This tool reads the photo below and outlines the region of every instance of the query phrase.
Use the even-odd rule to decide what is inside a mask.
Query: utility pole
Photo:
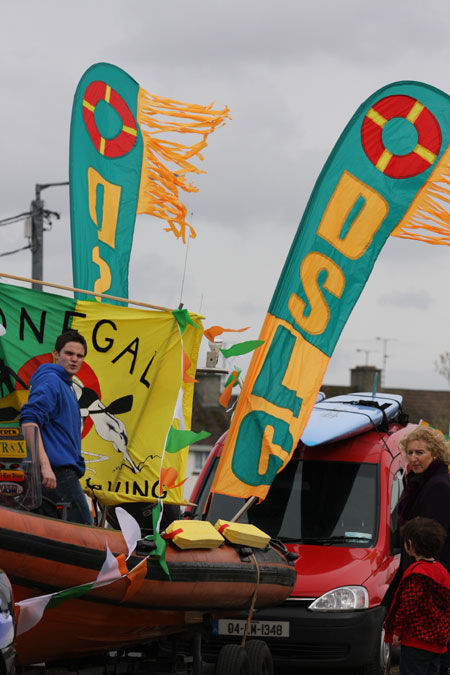
[[[32,222],[31,231],[32,273],[31,278],[38,280],[43,280],[43,256],[44,208],[44,203],[41,197],[41,191],[49,187],[56,186],[69,185],[69,182],[58,182],[60,183],[40,184],[35,184],[35,198],[31,203],[31,218]],[[41,290],[41,285],[32,283],[32,289]]]
[[[31,279],[43,280],[43,202],[40,197],[41,186],[36,183],[35,190],[35,198],[31,204],[31,216],[32,220],[31,239],[32,264]],[[36,290],[41,290],[41,285],[32,282],[32,288]]]

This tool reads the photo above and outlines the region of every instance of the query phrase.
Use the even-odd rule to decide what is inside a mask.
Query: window
[[[378,472],[376,464],[345,462],[293,460],[276,477],[265,501],[251,507],[242,520],[256,525],[272,536],[283,540],[309,544],[367,547],[375,544],[378,526]],[[242,500],[214,494],[207,520],[214,522],[219,518],[231,519],[243,504]]]
[[[209,451],[204,451],[196,450],[193,452],[194,466],[192,472],[195,475],[199,475],[209,455]]]

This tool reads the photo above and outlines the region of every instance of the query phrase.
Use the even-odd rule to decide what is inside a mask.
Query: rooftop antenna
[[[359,352],[364,352],[366,356],[365,360],[365,364],[366,366],[368,365],[369,355],[373,350],[357,348],[356,351]]]
[[[190,232],[188,237],[185,256],[184,268],[181,287],[179,308],[180,310],[183,306],[182,297],[186,272],[189,247],[190,238]],[[190,217],[190,224],[189,222],[190,231],[192,230],[192,222],[193,212],[191,212]]]
[[[381,386],[383,389],[386,385],[386,370],[387,360],[390,355],[387,352],[387,348],[388,342],[396,341],[396,338],[389,338],[377,336],[375,340],[383,342],[383,363],[381,379]]]

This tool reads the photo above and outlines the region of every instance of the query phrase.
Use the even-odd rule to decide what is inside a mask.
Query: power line
[[[14,254],[24,250],[32,248],[31,247],[31,245],[27,245],[18,249],[3,253],[0,253],[0,257],[4,257],[5,256]]]
[[[3,219],[0,220],[0,226],[2,226],[12,224],[16,222],[21,221],[30,216],[31,216],[31,212],[25,212],[15,216]]]
[[[4,226],[14,224],[18,222],[22,221],[31,216],[31,212],[24,212],[15,216],[14,216],[0,220],[0,226]],[[30,244],[26,245],[26,246],[13,250],[2,253],[0,253],[0,257],[6,257],[4,256],[12,255],[24,250],[32,248]]]
[[[30,249],[32,254],[32,279],[37,280],[42,280],[43,254],[43,233],[52,229],[52,218],[60,219],[60,213],[53,211],[44,208],[44,203],[41,197],[41,192],[49,187],[70,185],[68,181],[54,183],[38,184],[35,185],[35,199],[31,202],[31,211],[23,212],[11,217],[0,219],[0,226],[10,225],[25,220],[25,236],[29,241],[28,245],[9,251],[0,254],[1,257],[12,255],[24,250]],[[33,283],[32,288],[40,288],[37,284]]]
[[[0,226],[12,224],[25,220],[27,218],[32,216],[32,212],[25,212],[9,218],[0,220]],[[60,219],[61,215],[59,212],[53,211],[46,209],[42,209],[42,213],[43,217],[46,221],[50,230],[52,223],[51,218],[54,217]]]

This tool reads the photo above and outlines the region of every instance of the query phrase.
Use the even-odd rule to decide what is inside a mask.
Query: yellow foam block
[[[207,521],[181,520],[175,520],[166,529],[166,534],[174,535],[171,539],[179,548],[184,549],[209,548],[209,549],[218,547],[225,542],[221,534],[217,531],[211,523]]]
[[[219,519],[215,524],[215,528],[229,541],[233,543],[258,548],[264,549],[270,541],[270,536],[252,524],[246,524],[227,521]]]

